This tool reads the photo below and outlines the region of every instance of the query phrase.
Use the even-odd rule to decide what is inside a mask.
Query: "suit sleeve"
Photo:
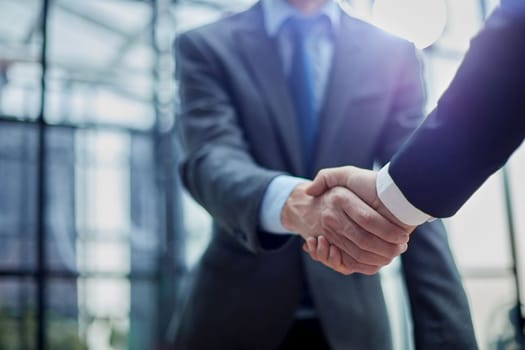
[[[228,93],[226,75],[203,38],[191,32],[180,36],[175,41],[176,72],[179,85],[180,107],[177,122],[177,126],[185,151],[180,170],[182,181],[190,193],[213,217],[216,223],[225,229],[240,243],[252,252],[259,252],[278,247],[288,240],[287,236],[262,235],[258,225],[261,202],[267,187],[271,180],[282,173],[266,169],[258,165],[250,155],[249,144],[244,137],[231,96]]]
[[[393,158],[390,165],[390,175],[408,200],[417,208],[435,217],[451,217],[483,182],[504,164],[512,153],[521,143],[525,135],[525,66],[523,62],[525,55],[525,25],[523,19],[508,16],[497,10],[484,28],[474,39],[453,81],[440,100],[437,107],[403,147]]]

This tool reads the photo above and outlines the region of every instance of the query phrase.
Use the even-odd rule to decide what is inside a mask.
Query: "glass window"
[[[170,21],[159,23],[155,3],[118,0],[67,0],[51,1],[47,18],[48,35],[43,39],[40,21],[42,0],[1,0],[0,17],[0,206],[0,349],[37,349],[37,329],[43,327],[46,340],[45,349],[153,349],[166,344],[165,333],[173,311],[176,278],[175,239],[179,232],[167,232],[167,227],[178,229],[178,208],[172,204],[178,186],[173,177],[174,153],[166,139],[172,140],[166,110],[159,111],[160,92],[165,104],[172,104],[173,85],[164,91],[160,76],[172,81],[173,63],[159,66],[159,46],[170,47],[173,35],[160,38],[167,42],[153,42],[156,31],[173,32]],[[40,51],[45,38],[47,42],[49,63],[46,78],[44,124],[35,123],[39,112],[42,65]],[[43,220],[46,231],[39,230],[39,164],[43,164],[45,171]],[[39,322],[37,292],[45,287],[46,293],[44,322]],[[45,137],[44,159],[41,156],[39,138],[41,132]],[[46,258],[45,270],[36,265],[41,254]],[[37,237],[45,237],[43,250],[38,250]],[[165,123],[161,129],[158,123],[163,114]],[[42,281],[37,273],[44,273]]]
[[[38,24],[38,18],[40,11],[40,1],[36,0],[19,1],[3,0],[1,4],[0,25],[0,114],[12,118],[36,118],[40,105],[39,101],[40,87],[39,81],[41,74],[41,67],[39,63],[39,58],[42,42]]]
[[[54,123],[63,122],[114,124],[139,128],[150,128],[154,125],[153,90],[153,68],[155,54],[151,42],[152,6],[147,3],[127,1],[112,1],[98,0],[92,1],[71,0],[56,2],[51,8],[49,19],[50,26],[49,39],[49,59],[50,63],[48,97],[46,115],[49,121]]]
[[[0,348],[4,350],[36,349],[34,338],[35,325],[36,321],[36,312],[34,303],[35,287],[33,282],[24,278],[2,278],[0,281]]]

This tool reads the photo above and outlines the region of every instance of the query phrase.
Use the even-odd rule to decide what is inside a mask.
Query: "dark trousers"
[[[299,349],[318,350],[330,350],[330,348],[322,330],[319,320],[315,318],[311,319],[299,319],[295,320],[282,344],[279,348],[279,350],[295,350]]]

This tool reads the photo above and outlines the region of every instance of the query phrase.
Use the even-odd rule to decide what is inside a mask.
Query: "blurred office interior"
[[[177,157],[179,150],[174,131],[177,107],[177,86],[174,77],[173,41],[175,34],[252,5],[255,0],[0,0],[0,349],[169,349],[193,269],[209,238],[209,216],[186,195],[177,177]],[[506,173],[510,191],[505,192],[502,171],[492,177],[455,218],[447,220],[450,240],[468,292],[481,349],[496,349],[513,336],[507,313],[517,303],[509,231],[512,227],[517,235],[517,250],[525,253],[525,151],[521,149],[513,156]],[[416,6],[413,0],[356,0],[342,3],[346,9],[415,42],[421,49],[425,67],[429,112],[450,81],[472,37],[499,1],[495,0],[417,0],[426,6]],[[414,21],[416,11],[424,11],[423,21]]]

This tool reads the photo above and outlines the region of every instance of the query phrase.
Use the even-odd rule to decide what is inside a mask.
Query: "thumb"
[[[354,168],[352,174],[347,176],[347,187],[365,202],[369,205],[375,209],[377,209],[378,204],[377,203],[378,200],[376,188],[376,172],[370,170]]]
[[[347,182],[348,176],[348,172],[351,167],[340,167],[334,168],[324,169],[318,172],[312,183],[305,189],[306,194],[313,196],[317,196],[321,195],[328,190],[334,187],[339,186],[345,186]]]

